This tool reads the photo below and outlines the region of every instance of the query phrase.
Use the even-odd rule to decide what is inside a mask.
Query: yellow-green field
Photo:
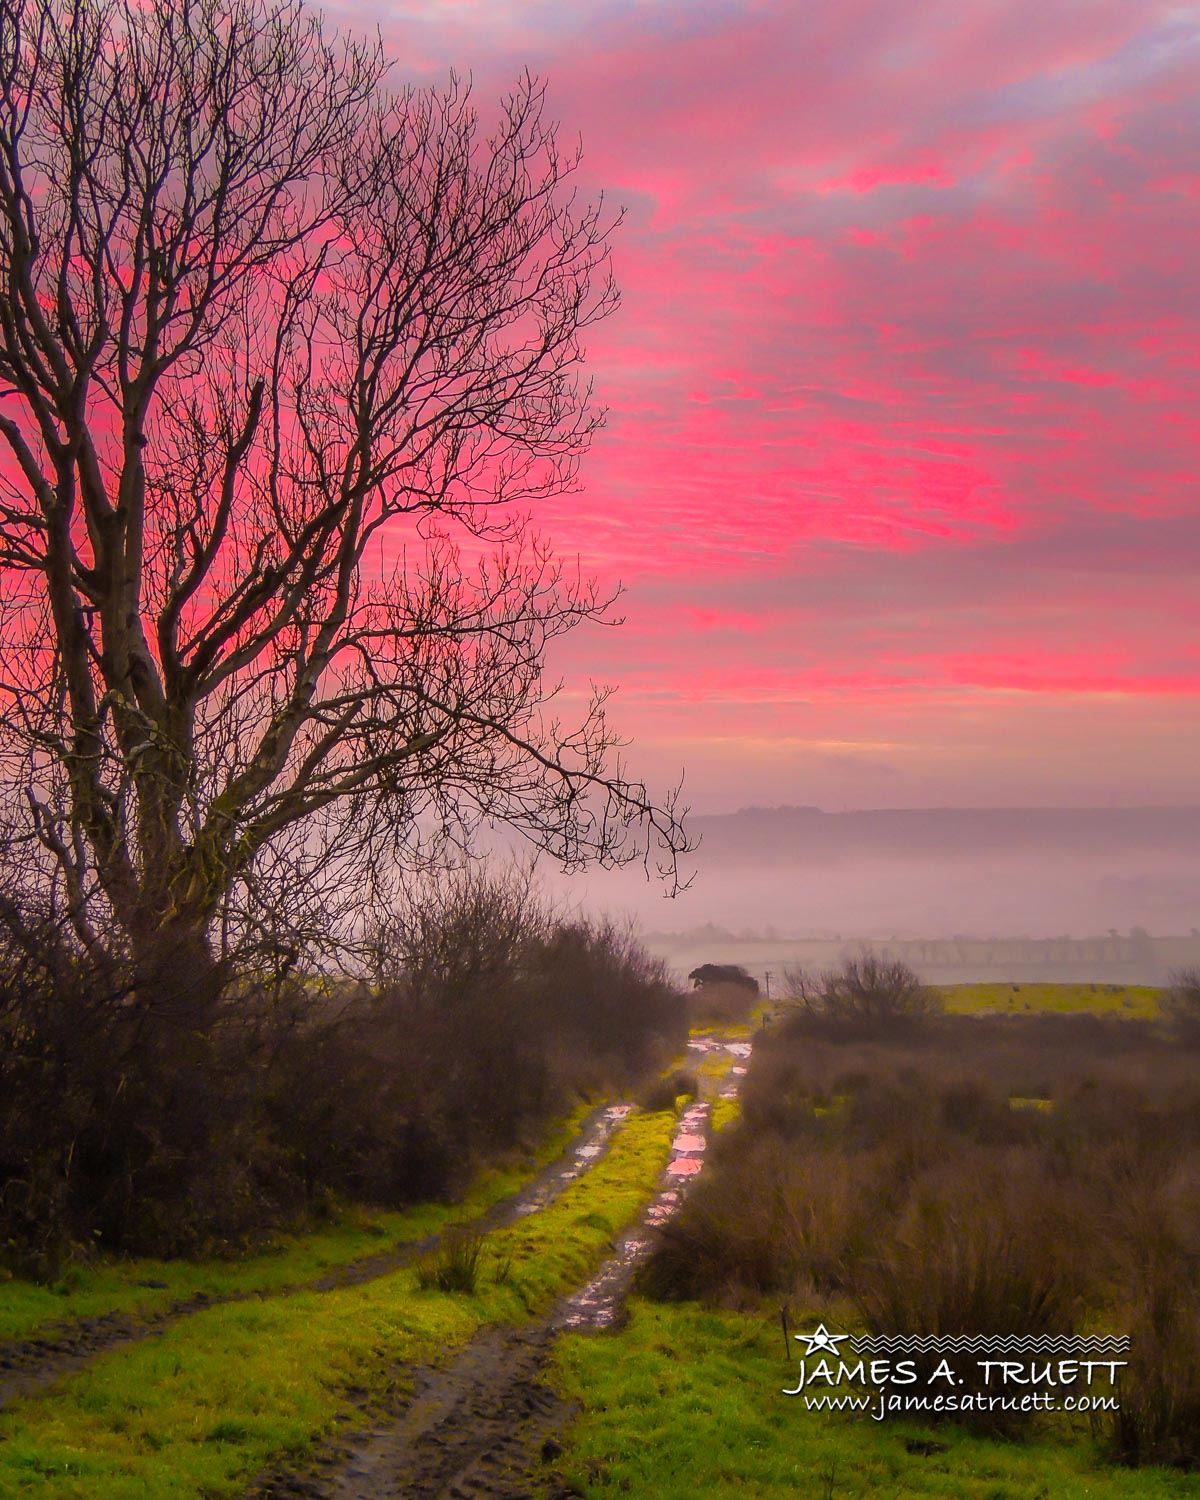
[[[1070,1014],[1090,1012],[1100,1015],[1119,1015],[1131,1018],[1154,1019],[1159,1013],[1162,990],[1154,987],[1100,983],[1053,983],[1035,982],[989,983],[934,986],[943,998],[948,1011],[959,1013],[996,1013],[1034,1011]]]

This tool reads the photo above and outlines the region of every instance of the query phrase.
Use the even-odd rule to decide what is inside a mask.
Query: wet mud
[[[58,1380],[77,1373],[99,1355],[158,1336],[185,1317],[207,1307],[352,1286],[380,1278],[414,1262],[436,1245],[439,1235],[408,1241],[332,1269],[318,1278],[270,1290],[231,1293],[222,1297],[200,1293],[147,1314],[112,1313],[44,1328],[29,1337],[0,1344],[0,1409],[17,1399],[40,1394]],[[516,1192],[470,1221],[482,1231],[506,1225],[547,1205],[604,1154],[618,1126],[633,1109],[629,1103],[612,1103],[593,1110],[565,1151]]]
[[[140,1316],[124,1313],[111,1313],[48,1329],[24,1339],[0,1344],[0,1409],[19,1398],[37,1395],[58,1380],[78,1372],[97,1356],[161,1334],[175,1322],[218,1301],[243,1299],[215,1299],[201,1293],[152,1314]]]
[[[251,1500],[452,1500],[516,1500],[536,1494],[559,1500],[576,1495],[553,1465],[561,1450],[559,1438],[575,1413],[546,1383],[555,1335],[545,1322],[533,1326],[485,1329],[443,1366],[418,1369],[411,1394],[398,1410],[389,1412],[386,1404],[367,1412],[367,1425],[325,1448],[305,1472],[269,1474],[250,1491]]]
[[[359,1401],[359,1425],[325,1445],[303,1470],[281,1470],[263,1477],[249,1492],[246,1500],[534,1500],[567,1500],[578,1495],[555,1465],[563,1450],[560,1439],[577,1412],[548,1383],[555,1341],[563,1331],[601,1333],[620,1326],[625,1299],[638,1265],[652,1247],[654,1229],[676,1211],[701,1169],[708,1144],[711,1099],[700,1099],[682,1114],[673,1140],[670,1158],[653,1198],[638,1219],[618,1239],[610,1256],[585,1285],[565,1297],[541,1321],[517,1328],[486,1328],[442,1365],[396,1372],[393,1387],[372,1407]],[[691,1044],[697,1053],[725,1052],[728,1064],[722,1076],[705,1082],[714,1097],[735,1097],[734,1068],[744,1068],[751,1045],[703,1038]],[[400,1383],[407,1375],[412,1390],[402,1395]]]

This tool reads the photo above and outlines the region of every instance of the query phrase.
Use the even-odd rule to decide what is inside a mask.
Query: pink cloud
[[[481,109],[526,63],[548,77],[550,107],[584,142],[583,182],[629,208],[613,246],[623,310],[589,337],[588,364],[611,419],[584,468],[585,489],[542,512],[546,532],[590,569],[631,582],[625,631],[574,647],[568,664],[627,683],[633,734],[655,733],[667,701],[677,742],[702,734],[701,706],[719,696],[770,706],[777,731],[798,723],[796,701],[904,700],[913,739],[935,704],[970,702],[957,727],[940,717],[938,736],[969,743],[982,701],[1001,716],[1009,693],[1127,698],[1129,785],[1165,766],[1162,718],[1138,728],[1137,699],[1181,703],[1196,691],[1196,479],[1200,466],[1200,169],[1200,24],[1167,0],[1098,0],[1063,6],[1036,0],[845,0],[837,5],[656,3],[633,7],[593,0],[578,7],[431,5],[383,25],[403,61],[410,40],[421,77],[473,69]],[[1051,737],[1029,751],[1060,767],[1071,747]]]

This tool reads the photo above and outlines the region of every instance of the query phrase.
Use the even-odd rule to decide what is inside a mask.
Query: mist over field
[[[730,815],[692,817],[688,825],[701,839],[692,886],[672,902],[637,868],[564,882],[559,888],[571,900],[635,917],[645,933],[687,933],[710,923],[738,937],[945,938],[967,934],[980,937],[1089,938],[1143,928],[1151,934],[1191,935],[1200,925],[1200,807],[1096,809],[909,809],[829,813],[813,808],[749,808]]]

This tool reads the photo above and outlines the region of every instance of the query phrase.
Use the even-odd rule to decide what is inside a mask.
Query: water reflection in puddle
[[[690,1105],[681,1116],[660,1189],[645,1212],[641,1223],[618,1243],[614,1254],[586,1286],[565,1301],[555,1322],[557,1327],[575,1330],[600,1330],[614,1323],[629,1284],[634,1265],[649,1252],[653,1243],[646,1230],[663,1226],[679,1208],[685,1192],[702,1169],[707,1145],[706,1131],[710,1113],[710,1103],[701,1101]],[[724,1052],[728,1057],[745,1061],[751,1056],[751,1042],[723,1043],[715,1038],[701,1037],[689,1041],[689,1050],[698,1053]],[[720,1093],[722,1100],[737,1098],[737,1082],[729,1082]],[[745,1075],[746,1066],[734,1065],[727,1070],[731,1079]]]
[[[665,1223],[678,1206],[680,1199],[679,1191],[668,1189],[660,1193],[646,1214],[648,1223],[656,1225]]]
[[[673,1143],[673,1150],[681,1153],[698,1152],[703,1152],[706,1148],[707,1143],[704,1137],[696,1134],[678,1134]]]
[[[567,1159],[567,1164],[548,1180],[527,1191],[527,1195],[515,1204],[512,1211],[515,1218],[526,1217],[546,1207],[566,1185],[576,1180],[584,1169],[595,1162],[607,1148],[615,1128],[631,1114],[634,1105],[628,1103],[616,1103],[605,1108],[582,1143],[576,1146]]]

